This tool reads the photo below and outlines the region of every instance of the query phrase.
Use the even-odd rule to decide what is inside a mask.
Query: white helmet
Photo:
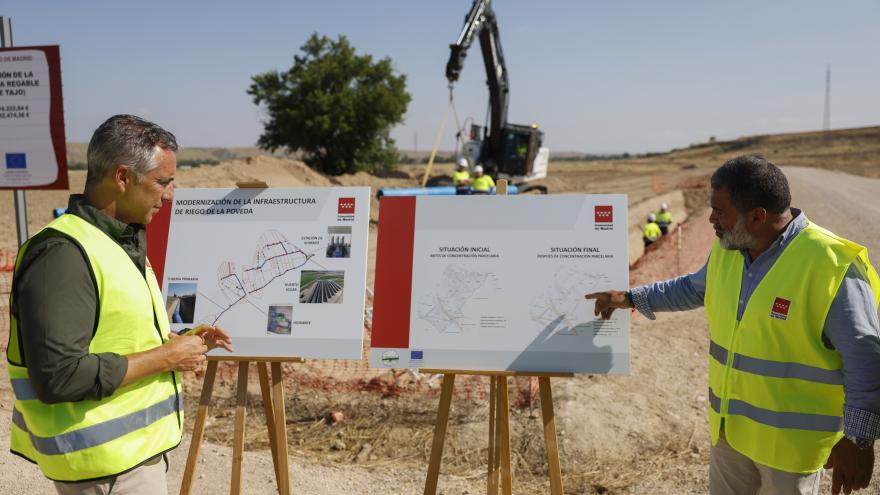
[[[660,208],[662,210],[666,210],[668,207],[667,203],[661,203]]]
[[[461,156],[457,159],[457,165],[458,167],[467,168],[468,166],[468,162],[466,158],[467,157]]]
[[[474,170],[475,173],[482,173],[484,170],[482,166],[480,165],[476,165],[473,170]]]
[[[649,213],[647,217],[648,222],[655,222],[656,220],[656,215],[653,213]]]

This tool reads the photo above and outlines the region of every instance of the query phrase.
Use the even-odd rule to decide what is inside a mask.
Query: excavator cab
[[[497,165],[498,173],[513,177],[527,177],[533,175],[533,165],[543,142],[543,132],[537,129],[537,126],[527,126],[512,124],[507,124],[501,130],[502,136],[500,161]]]
[[[490,147],[488,137],[484,135],[484,127],[472,124],[464,152],[471,162],[483,164],[488,174],[496,178],[503,178],[511,180],[526,181],[546,177],[549,153],[547,149],[542,147],[544,134],[536,125],[528,126],[512,124],[506,124],[501,130],[501,142],[498,152],[493,152]]]

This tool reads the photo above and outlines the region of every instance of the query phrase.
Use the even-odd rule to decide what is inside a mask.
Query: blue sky
[[[532,1],[496,0],[493,5],[498,17],[511,86],[509,121],[521,124],[537,123],[545,132],[545,144],[555,151],[612,152],[660,151],[717,138],[820,129],[822,125],[826,64],[832,66],[832,128],[880,125],[880,2],[873,0],[839,2],[803,1]],[[450,44],[458,35],[471,0],[422,1],[418,0],[243,2],[172,1],[128,2],[10,0],[0,5],[0,15],[11,17],[15,46],[60,44],[68,141],[87,141],[95,127],[112,113],[135,113],[155,121],[175,133],[183,146],[253,146],[262,130],[262,114],[246,93],[252,74],[291,67],[292,58],[312,32],[347,36],[359,52],[392,59],[397,71],[406,75],[412,99],[405,121],[392,132],[400,149],[430,149],[447,109],[448,95],[444,71]],[[487,95],[479,46],[473,46],[455,92],[459,117],[484,121]],[[440,148],[453,149],[454,135],[448,127]]]
[[[172,296],[178,296],[195,295],[197,292],[197,283],[173,283],[169,283],[169,289],[168,294]]]

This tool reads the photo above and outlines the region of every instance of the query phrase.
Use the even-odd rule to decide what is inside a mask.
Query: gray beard
[[[744,250],[753,248],[755,244],[755,239],[745,228],[744,223],[744,219],[741,215],[732,229],[724,231],[721,236],[719,241],[722,248],[729,250]]]

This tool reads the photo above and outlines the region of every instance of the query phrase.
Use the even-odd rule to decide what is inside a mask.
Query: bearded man
[[[634,308],[651,320],[657,311],[681,311],[705,306],[710,332],[708,410],[712,442],[709,481],[711,495],[776,494],[817,494],[823,468],[832,469],[832,494],[867,488],[874,465],[873,441],[880,435],[880,329],[878,322],[880,279],[869,261],[865,248],[812,223],[802,210],[790,207],[791,197],[786,177],[771,161],[759,156],[741,156],[727,162],[712,174],[711,217],[717,237],[706,264],[695,273],[633,289],[586,294],[587,299],[596,299],[595,314],[607,319],[616,308]]]

